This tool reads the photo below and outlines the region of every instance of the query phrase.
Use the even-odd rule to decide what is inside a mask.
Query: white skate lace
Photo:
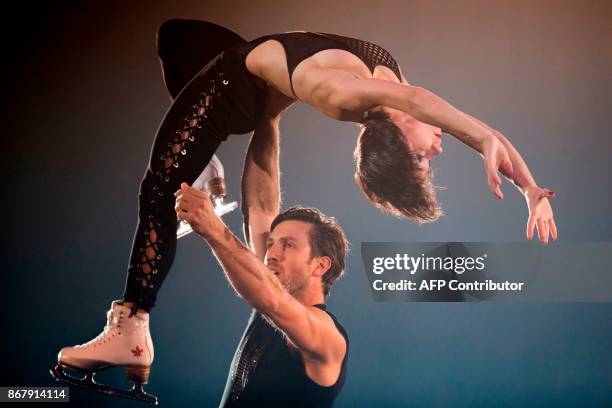
[[[107,322],[101,333],[97,336],[91,340],[85,343],[76,346],[76,348],[80,348],[87,347],[93,345],[95,348],[100,342],[105,342],[112,329],[118,326],[119,322],[119,318],[115,315],[109,310],[107,313]]]

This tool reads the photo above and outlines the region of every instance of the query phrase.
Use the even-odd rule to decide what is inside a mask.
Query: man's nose
[[[275,243],[269,247],[267,253],[266,252],[266,257],[268,261],[278,262],[280,260],[280,256],[279,245]]]

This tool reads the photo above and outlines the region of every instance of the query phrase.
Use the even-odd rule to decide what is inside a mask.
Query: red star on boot
[[[131,350],[131,351],[135,357],[141,357],[144,350],[139,348],[138,344],[135,349]]]

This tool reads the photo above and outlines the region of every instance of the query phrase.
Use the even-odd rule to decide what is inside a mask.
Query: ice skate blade
[[[94,379],[94,372],[87,372],[75,367],[63,363],[59,363],[50,370],[51,374],[57,381],[61,381],[70,385],[115,396],[142,401],[156,405],[158,404],[158,400],[156,396],[146,393],[143,388],[143,384],[135,381],[131,390],[120,389],[96,383]],[[70,376],[63,371],[64,368],[68,368],[84,374],[85,378],[81,379]]]
[[[214,208],[216,215],[220,217],[234,210],[238,207],[238,203],[236,201],[225,204],[223,202],[215,203]],[[177,228],[177,239],[181,238],[188,235],[194,231],[189,224],[184,221],[179,221]]]
[[[235,201],[226,204],[221,201],[217,202],[215,202],[214,209],[216,214],[220,217],[234,210],[238,207],[238,203]]]

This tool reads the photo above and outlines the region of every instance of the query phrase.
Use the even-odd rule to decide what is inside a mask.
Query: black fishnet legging
[[[165,22],[159,27],[157,34],[157,50],[163,68],[164,80],[173,102],[158,131],[153,146],[147,170],[140,186],[139,199],[139,219],[130,257],[124,300],[132,302],[138,307],[148,311],[154,306],[157,293],[171,266],[175,255],[177,220],[174,208],[175,203],[173,193],[179,189],[181,181],[191,183],[199,176],[210,160],[223,138],[209,126],[211,115],[222,115],[228,113],[219,111],[219,99],[224,98],[223,90],[232,78],[226,78],[224,72],[218,71],[214,63],[204,66],[223,50],[245,42],[240,36],[216,24],[195,20],[173,19]]]
[[[180,186],[180,182],[192,183],[204,169],[219,145],[219,138],[214,135],[207,122],[209,115],[214,114],[216,100],[223,97],[222,87],[228,82],[221,72],[208,72],[192,81],[175,100],[165,117],[155,139],[149,164],[141,184],[139,196],[139,220],[133,244],[130,260],[124,300],[136,303],[142,309],[149,310],[154,306],[157,290],[167,274],[173,261],[176,248],[176,236],[177,220],[174,208],[175,202],[173,194]]]

